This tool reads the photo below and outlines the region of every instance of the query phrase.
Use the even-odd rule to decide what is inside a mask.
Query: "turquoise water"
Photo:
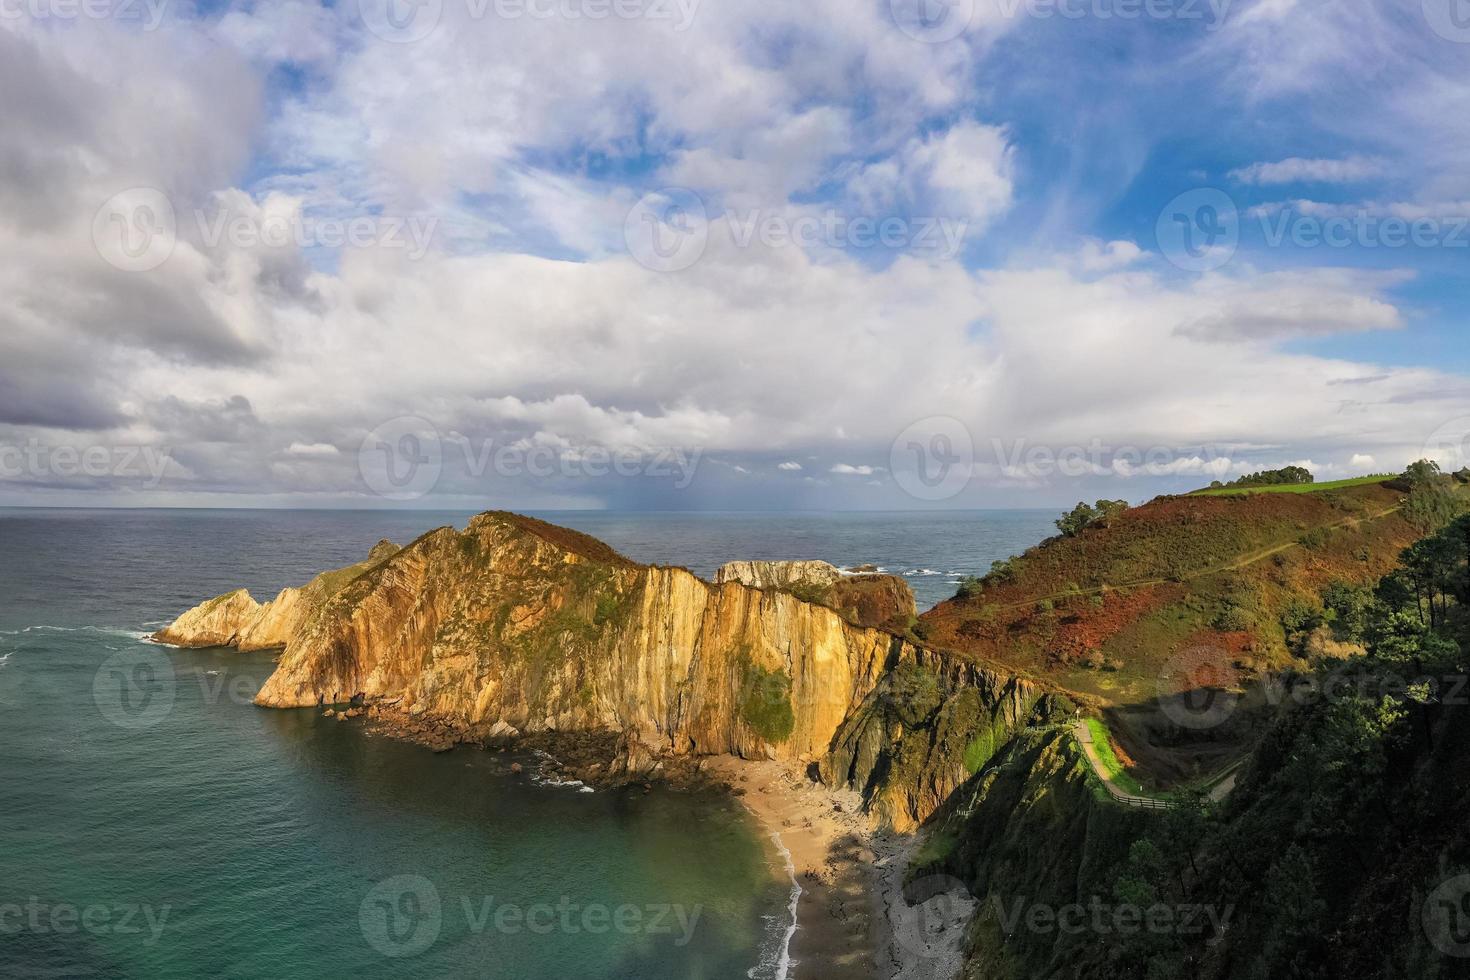
[[[143,643],[141,634],[203,598],[244,584],[262,599],[321,570],[356,560],[381,536],[403,542],[436,525],[464,522],[464,515],[412,513],[134,512],[0,511],[0,977],[239,978],[323,977],[680,978],[770,977],[785,921],[786,886],[775,878],[776,857],[737,802],[665,790],[585,793],[508,775],[506,757],[469,749],[438,755],[305,712],[266,711],[249,702],[273,666],[269,654],[174,650]],[[681,538],[687,563],[704,572],[728,557],[789,545],[793,529],[756,531],[745,517],[669,526],[654,518],[600,515],[572,521],[643,560],[670,561]],[[885,539],[920,549],[892,519],[874,519],[858,531],[849,522],[807,521],[800,546],[832,560],[902,564],[908,553],[872,554]],[[1007,517],[982,533],[1004,539],[1027,522]],[[954,556],[961,527],[928,532]]]

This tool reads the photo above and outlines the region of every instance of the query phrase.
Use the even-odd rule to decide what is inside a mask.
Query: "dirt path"
[[[1170,801],[1131,794],[1119,787],[1105,771],[1090,729],[1084,721],[1077,721],[1074,726],[1073,731],[1094,773],[1113,799],[1126,805],[1152,809],[1168,809],[1177,805]]]

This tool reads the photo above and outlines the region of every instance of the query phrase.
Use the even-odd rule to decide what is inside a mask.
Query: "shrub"
[[[594,625],[601,626],[617,617],[621,607],[619,596],[612,594],[603,594],[598,597],[594,614]]]
[[[964,599],[976,597],[983,593],[984,589],[983,580],[975,576],[966,576],[959,582],[955,598]]]
[[[1223,632],[1243,632],[1251,630],[1255,625],[1255,617],[1246,609],[1231,605],[1220,611],[1215,618],[1212,624],[1214,628]]]
[[[1318,527],[1309,531],[1299,539],[1302,546],[1310,550],[1320,550],[1326,546],[1330,535],[1329,529],[1322,527]]]
[[[783,669],[769,671],[758,665],[747,662],[739,714],[753,731],[768,742],[775,744],[786,741],[794,730],[794,712],[790,702],[791,680]]]

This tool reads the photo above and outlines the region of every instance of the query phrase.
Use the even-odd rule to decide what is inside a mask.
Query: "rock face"
[[[917,610],[912,592],[906,581],[895,575],[845,573],[826,561],[739,561],[727,563],[716,572],[716,584],[737,582],[756,588],[790,591],[801,598],[833,608],[855,625],[870,627],[875,626],[897,631],[906,630],[915,618]]]
[[[195,648],[234,645],[242,629],[260,615],[261,607],[246,590],[242,589],[205,602],[183,614],[179,619],[154,635],[152,639],[178,646]]]
[[[719,584],[736,582],[756,588],[787,588],[802,583],[823,586],[830,585],[842,579],[842,572],[836,567],[824,561],[808,560],[786,561],[737,561],[726,563],[717,570],[715,581]]]
[[[258,604],[245,589],[205,602],[153,636],[156,641],[184,647],[234,646],[243,652],[282,648],[303,627],[307,619],[322,608],[331,597],[359,575],[397,553],[397,545],[383,540],[373,548],[368,561],[319,575],[302,588],[284,588],[272,602]]]
[[[863,792],[870,808],[884,825],[903,832],[914,830],[1025,727],[1066,713],[1067,706],[1027,681],[1004,675],[943,653],[919,647],[898,663],[841,726],[821,767],[823,782]]]
[[[615,732],[628,747],[626,768],[643,771],[654,755],[724,754],[818,762],[831,779],[868,792],[883,819],[903,828],[924,817],[963,776],[965,748],[1021,725],[1039,695],[1030,685],[992,674],[885,630],[857,626],[832,608],[783,590],[754,588],[733,580],[711,584],[682,569],[637,565],[585,535],[516,515],[494,512],[474,518],[463,533],[445,527],[360,566],[326,574],[262,607],[238,592],[189,611],[159,636],[182,645],[233,643],[243,648],[285,644],[277,669],[257,695],[257,704],[284,709],[344,704],[357,698],[476,739],[586,732]],[[918,712],[891,706],[914,669],[931,672],[946,685],[946,705]],[[916,789],[897,788],[881,774],[913,770]]]

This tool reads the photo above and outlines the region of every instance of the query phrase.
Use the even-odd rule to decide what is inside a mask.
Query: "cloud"
[[[848,475],[871,476],[880,469],[867,465],[852,465],[845,463],[838,463],[831,467],[829,472],[839,475]]]
[[[1276,162],[1259,162],[1230,172],[1229,177],[1235,181],[1248,184],[1273,185],[1307,182],[1318,183],[1354,183],[1383,175],[1384,167],[1382,161],[1361,157],[1352,157],[1341,159],[1309,159],[1294,157]]]
[[[803,470],[803,466],[799,463],[794,461],[786,461],[777,465],[777,470],[788,472],[797,472]]]

